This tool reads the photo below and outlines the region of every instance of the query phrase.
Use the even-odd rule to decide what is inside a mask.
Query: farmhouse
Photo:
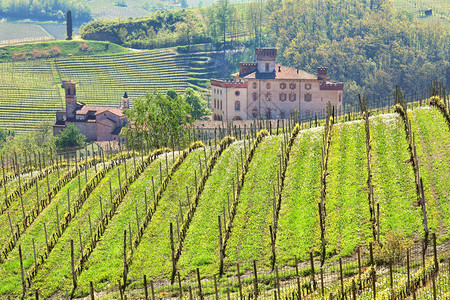
[[[318,67],[316,76],[305,71],[279,65],[275,63],[277,52],[276,48],[256,48],[256,62],[250,63],[239,63],[239,72],[232,75],[232,79],[211,79],[211,101],[213,120],[247,120],[259,117],[269,119],[283,119],[292,114],[297,114],[306,119],[312,118],[316,115],[320,117],[326,115],[327,102],[334,106],[338,115],[342,114],[342,103],[343,83],[331,81],[327,76],[328,68]]]
[[[69,124],[74,124],[81,133],[85,135],[88,141],[109,141],[118,140],[118,136],[127,121],[124,111],[129,108],[129,100],[126,92],[124,95],[120,106],[116,107],[88,106],[81,102],[77,101],[76,92],[76,82],[69,80],[63,80],[65,95],[66,108],[56,112],[56,122],[53,126],[54,135],[58,135]]]

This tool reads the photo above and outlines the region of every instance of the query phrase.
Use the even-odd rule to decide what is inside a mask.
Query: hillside
[[[154,89],[162,91],[172,88],[181,93],[189,86],[203,93],[208,92],[205,88],[209,86],[209,78],[218,76],[221,69],[220,53],[200,48],[197,52],[186,54],[170,48],[144,51],[132,51],[114,44],[102,42],[51,42],[47,43],[1,48],[4,52],[1,58],[4,62],[0,62],[0,91],[4,97],[0,101],[0,127],[13,130],[18,134],[33,131],[40,122],[54,122],[56,111],[64,108],[64,97],[60,80],[67,78],[74,80],[78,83],[78,99],[89,105],[118,105],[125,90],[131,99],[138,97]],[[19,56],[29,60],[9,62],[12,58]]]
[[[222,267],[224,276],[218,277],[219,293],[224,296],[229,290],[236,299],[239,292],[235,275],[239,264],[244,294],[253,293],[252,274],[257,263],[259,288],[262,298],[269,297],[281,289],[274,276],[281,280],[283,297],[301,290],[313,299],[320,299],[320,289],[313,289],[308,259],[315,259],[316,269],[314,280],[319,281],[320,260],[324,261],[324,272],[327,293],[340,291],[338,259],[344,258],[345,290],[353,281],[368,275],[368,247],[372,239],[370,209],[367,199],[367,169],[371,168],[375,202],[379,205],[378,227],[379,241],[389,247],[393,236],[407,244],[420,241],[424,234],[422,208],[415,204],[419,196],[415,187],[415,175],[403,119],[398,113],[372,115],[368,120],[371,136],[369,142],[371,149],[367,159],[365,121],[354,115],[351,122],[341,118],[333,125],[313,127],[309,124],[294,124],[292,120],[283,128],[262,129],[263,123],[255,123],[251,134],[238,135],[242,140],[225,139],[206,145],[194,143],[182,152],[163,149],[150,153],[144,149],[134,152],[96,154],[69,160],[47,156],[41,173],[35,165],[25,164],[20,180],[9,169],[5,174],[2,188],[8,197],[1,201],[0,221],[6,231],[1,240],[0,296],[19,296],[22,290],[19,254],[22,258],[27,295],[34,295],[36,288],[41,297],[62,297],[66,290],[78,297],[89,294],[91,283],[96,291],[114,298],[120,297],[117,282],[125,280],[125,290],[130,299],[144,297],[143,276],[160,297],[177,296],[179,285],[166,285],[171,279],[182,280],[185,296],[191,287],[198,293],[196,269],[204,280],[202,293],[214,296],[214,279]],[[415,138],[420,172],[423,179],[430,236],[428,249],[432,262],[433,240],[430,233],[435,233],[440,256],[448,255],[449,209],[450,129],[441,112],[435,107],[417,106],[407,112]],[[382,294],[384,284],[389,286],[389,277],[380,253],[376,251],[378,291]],[[406,261],[395,261],[395,291],[401,293]],[[411,255],[414,281],[422,275],[419,250]],[[361,246],[365,271],[359,275],[355,256]],[[365,299],[370,299],[370,284],[361,285],[358,293]],[[326,257],[322,257],[321,227],[324,231]],[[327,208],[322,217],[317,208],[322,200]],[[445,267],[436,280],[442,280],[448,272]],[[279,268],[281,273],[269,272],[273,266]],[[321,200],[322,179],[326,190]],[[74,271],[77,287],[72,290]],[[440,292],[450,292],[447,287],[441,286]],[[300,286],[291,281],[298,277]],[[298,266],[300,271],[296,276],[294,266]],[[430,274],[427,260],[426,274]]]

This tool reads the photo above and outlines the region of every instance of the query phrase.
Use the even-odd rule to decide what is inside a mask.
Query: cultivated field
[[[21,259],[26,294],[31,296],[37,291],[41,297],[63,297],[66,292],[78,297],[88,295],[92,288],[100,295],[118,299],[123,292],[130,298],[143,298],[150,290],[160,298],[179,297],[180,286],[187,300],[191,287],[194,293],[214,297],[216,281],[220,295],[237,299],[241,292],[254,298],[255,289],[264,298],[273,299],[275,292],[285,300],[299,292],[311,299],[322,299],[320,284],[322,277],[325,294],[353,293],[352,280],[358,283],[358,299],[373,299],[372,270],[368,251],[372,236],[367,174],[370,166],[374,201],[380,209],[376,220],[380,243],[388,245],[392,235],[400,234],[400,240],[419,241],[424,237],[423,210],[417,203],[419,197],[415,185],[415,174],[404,121],[399,113],[372,115],[367,123],[354,115],[350,121],[310,128],[310,124],[294,124],[293,120],[284,128],[262,129],[264,122],[255,122],[251,132],[208,144],[194,143],[183,151],[163,149],[150,153],[145,149],[133,152],[80,157],[78,161],[61,157],[56,166],[55,157],[46,157],[48,166],[20,176],[12,176],[13,170],[6,171],[2,189],[0,222],[5,230],[1,240],[0,295],[17,297],[22,294]],[[406,290],[406,271],[413,280],[428,282],[423,288],[416,284],[417,292],[430,297],[430,282],[447,282],[447,269],[434,278],[437,264],[448,259],[449,182],[450,129],[438,108],[425,106],[408,111],[424,187],[430,233],[426,255],[421,259],[420,243],[415,245],[407,265],[405,252],[394,263],[392,292],[388,263],[375,251],[378,298]],[[369,152],[366,147],[366,125],[370,128]],[[434,240],[438,243],[439,259],[433,255]],[[448,286],[439,285],[439,294],[449,293]],[[326,257],[322,257],[322,235],[325,242]],[[259,274],[256,288],[252,279],[256,270]],[[309,265],[309,259],[315,260],[315,272]],[[319,213],[318,206],[323,200],[323,211]],[[343,267],[339,268],[338,259],[343,258]],[[361,253],[362,259],[358,264],[357,253]],[[201,290],[197,278],[204,282]],[[326,264],[321,270],[320,260]]]

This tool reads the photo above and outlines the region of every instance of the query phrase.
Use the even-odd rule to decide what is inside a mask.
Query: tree
[[[54,140],[52,123],[50,122],[40,122],[36,127],[36,129],[33,135],[34,141],[34,142],[39,148],[49,146],[47,147],[51,147],[54,143]]]
[[[72,40],[72,35],[73,31],[72,24],[72,15],[71,10],[68,10],[67,12],[66,23],[67,35],[66,40]]]
[[[192,111],[191,114],[194,119],[200,119],[206,115],[210,114],[211,113],[209,109],[207,108],[207,104],[198,93],[191,88],[187,88],[184,93],[183,95],[183,99],[192,107]]]
[[[226,35],[227,29],[229,25],[232,12],[229,0],[218,0],[217,6],[216,15],[217,24],[221,33],[223,37],[223,42],[224,50],[225,52]]]
[[[83,145],[85,141],[85,137],[83,134],[79,133],[78,129],[73,124],[69,124],[61,133],[56,139],[55,143],[58,148],[75,147]]]
[[[186,132],[186,126],[192,123],[192,118],[190,117],[191,109],[190,105],[179,95],[173,98],[167,94],[163,94],[156,90],[152,93],[149,93],[134,100],[133,107],[125,112],[129,122],[122,131],[121,134],[130,144],[131,148],[146,143],[156,148],[163,146],[171,146],[172,143],[183,139]]]

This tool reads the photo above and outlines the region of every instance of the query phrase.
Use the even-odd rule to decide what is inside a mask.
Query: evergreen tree
[[[67,29],[67,35],[66,39],[68,40],[72,40],[72,35],[73,31],[72,26],[72,17],[71,10],[68,10],[67,13],[66,23]]]

